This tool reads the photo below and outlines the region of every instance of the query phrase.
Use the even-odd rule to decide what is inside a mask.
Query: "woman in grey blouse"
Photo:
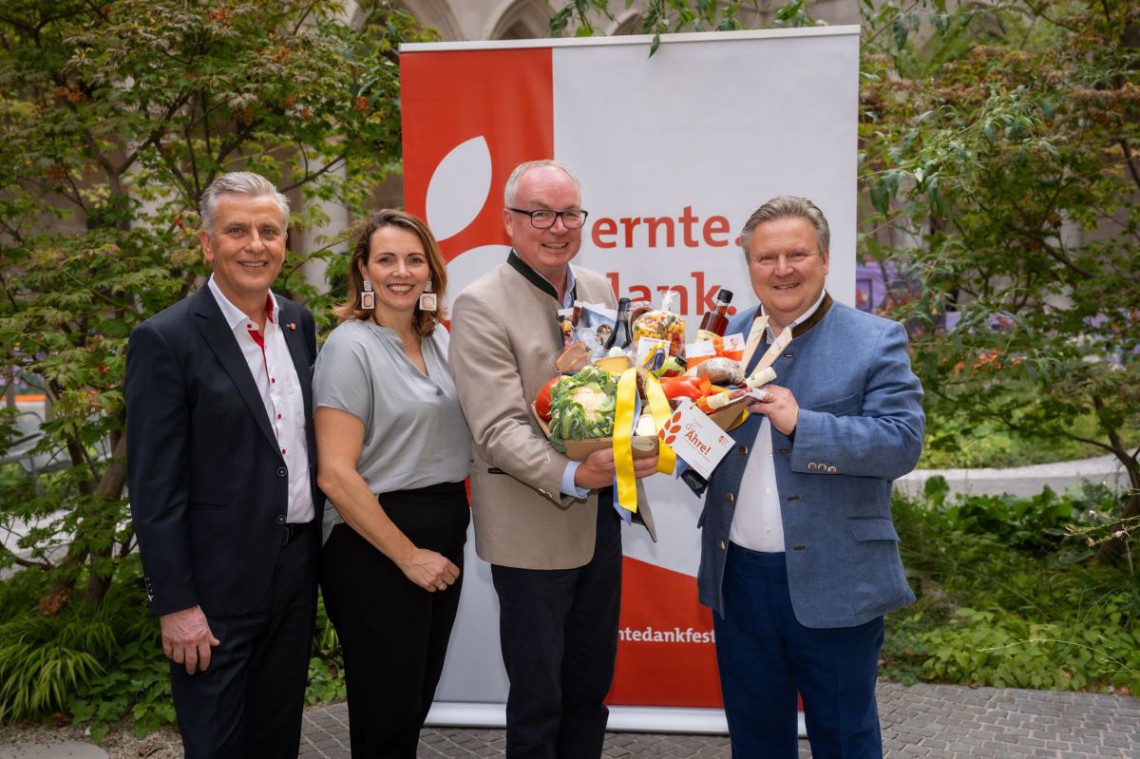
[[[469,437],[446,360],[449,339],[435,302],[445,294],[446,270],[435,239],[423,221],[400,210],[375,212],[355,245],[350,264],[347,302],[335,311],[341,321],[320,351],[313,379],[319,484],[333,508],[326,509],[321,584],[327,611],[342,644],[347,684],[351,747],[353,757],[415,757],[419,733],[434,696],[459,602],[463,549],[469,517],[464,481],[468,473]]]

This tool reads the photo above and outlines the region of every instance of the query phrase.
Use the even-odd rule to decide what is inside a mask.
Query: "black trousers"
[[[335,527],[321,552],[321,585],[328,615],[337,631],[344,656],[352,756],[360,758],[415,759],[419,736],[443,669],[447,646],[458,608],[462,577],[446,591],[429,593],[409,581],[400,569],[345,523]],[[381,494],[377,499],[388,516],[416,546],[441,553],[462,569],[463,551],[470,514],[463,483],[446,483],[418,489]]]
[[[601,756],[608,711],[603,701],[613,682],[618,635],[622,566],[620,523],[609,496],[600,498],[595,553],[589,564],[571,570],[531,570],[492,565],[492,578],[500,603],[500,636],[503,657],[510,684],[507,705],[507,759],[596,759]]]
[[[212,649],[209,670],[188,676],[183,665],[171,663],[172,695],[187,759],[216,759],[256,757],[295,759],[298,753],[316,604],[316,587],[320,526],[310,523],[281,549],[266,604],[257,612],[233,616],[215,616],[205,610],[212,633],[222,642]]]

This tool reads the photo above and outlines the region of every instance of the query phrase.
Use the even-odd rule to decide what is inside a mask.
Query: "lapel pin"
[[[296,326],[294,322],[289,322],[287,326],[291,330],[295,330]]]

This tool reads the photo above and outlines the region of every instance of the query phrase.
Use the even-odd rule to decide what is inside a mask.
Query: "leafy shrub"
[[[1121,513],[1121,498],[1106,487],[1087,485],[1059,496],[1049,491],[1028,499],[983,496],[949,499],[944,482],[932,481],[922,499],[895,498],[893,508],[908,576],[919,598],[914,606],[889,615],[883,667],[887,675],[905,682],[921,680],[1007,687],[1140,692],[1140,584],[1129,570],[1093,564],[1091,548],[1068,528],[1084,524],[1094,513],[1098,519]]]
[[[0,720],[17,720],[62,709],[73,693],[104,671],[104,665],[115,648],[116,640],[110,618],[101,612],[91,614],[78,605],[69,605],[57,616],[41,616],[37,610],[38,593],[44,588],[43,576],[33,572],[23,572],[2,585],[4,618],[0,625]]]
[[[958,609],[951,625],[925,631],[920,637],[930,654],[923,664],[927,678],[939,682],[1055,690],[1082,690],[1110,686],[1140,693],[1140,635],[1112,623],[1093,625],[1078,620],[1066,619],[1055,622],[1032,621],[1003,610],[985,611],[963,608]]]
[[[942,513],[941,529],[972,534],[987,534],[1009,548],[1039,552],[1053,550],[1059,547],[1067,533],[1065,527],[1076,523],[1079,515],[1087,504],[1087,498],[1066,495],[1060,496],[1047,487],[1037,495],[1026,499],[1006,494],[999,495],[959,496],[952,501],[948,497],[949,488],[944,477],[934,477],[926,482],[924,493],[927,502]]]
[[[347,698],[346,685],[343,672],[343,659],[337,634],[327,616],[322,597],[318,605],[315,632],[314,649],[309,668],[309,678],[306,693],[306,705],[312,705],[322,703],[342,701]]]

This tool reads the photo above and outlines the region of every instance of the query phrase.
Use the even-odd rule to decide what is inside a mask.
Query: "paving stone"
[[[1108,694],[1070,693],[923,684],[908,686],[882,682],[878,691],[885,759],[1138,759],[1140,755],[1140,699]],[[730,759],[730,739],[723,735],[623,733],[607,733],[603,751],[603,759]],[[430,727],[421,732],[420,759],[462,759],[502,756],[506,744],[502,729]],[[349,759],[347,710],[343,703],[308,710],[305,717],[300,759]],[[799,759],[812,759],[808,741],[800,741]]]

